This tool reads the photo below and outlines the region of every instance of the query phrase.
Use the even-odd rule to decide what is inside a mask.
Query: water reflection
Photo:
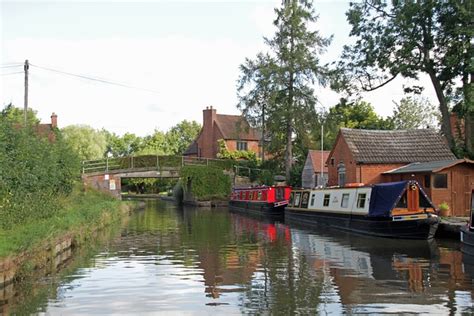
[[[49,288],[42,296],[33,296],[37,299],[10,300],[11,312],[34,311],[55,314],[105,314],[120,313],[153,314],[157,312],[196,314],[237,314],[244,313],[311,314],[406,313],[437,314],[474,313],[472,304],[474,261],[462,256],[456,243],[416,241],[401,241],[362,237],[325,229],[309,230],[297,223],[286,224],[281,220],[253,217],[220,209],[177,208],[169,203],[149,202],[147,209],[135,213],[118,235],[104,243],[91,257],[50,282],[45,278],[35,282],[33,288]],[[27,297],[20,289],[16,297]]]

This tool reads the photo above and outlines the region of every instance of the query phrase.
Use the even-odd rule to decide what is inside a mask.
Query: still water
[[[326,229],[310,230],[293,223],[253,217],[223,209],[200,209],[179,207],[167,202],[149,201],[146,208],[133,214],[129,221],[108,235],[91,250],[77,252],[62,273],[40,278],[13,289],[15,296],[4,302],[3,311],[20,314],[31,313],[51,315],[136,314],[178,314],[182,315],[225,314],[368,314],[474,314],[473,293],[474,265],[460,252],[458,243],[437,241],[433,242],[401,241],[363,237]]]

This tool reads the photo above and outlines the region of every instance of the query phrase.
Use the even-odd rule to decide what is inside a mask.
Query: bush
[[[79,177],[80,166],[79,159],[63,140],[61,136],[57,131],[55,142],[49,142],[46,137],[38,136],[36,130],[16,127],[6,120],[0,119],[0,228],[6,228],[29,221],[51,217],[58,211],[58,196],[71,194],[75,182]]]

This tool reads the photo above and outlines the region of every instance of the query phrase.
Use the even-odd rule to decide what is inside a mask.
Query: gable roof
[[[198,155],[198,145],[196,140],[194,140],[188,147],[183,154],[184,156],[191,155]]]
[[[319,150],[309,150],[308,154],[308,158],[310,158],[312,163],[313,169],[315,173],[320,173],[321,171],[321,156],[323,157],[323,172],[328,172],[328,168],[326,162],[328,158],[330,151],[323,151],[321,155],[321,151]]]
[[[443,136],[433,129],[392,130],[368,130],[341,128],[339,132],[346,142],[353,155],[356,162],[367,163],[405,163],[450,160],[455,160],[456,158],[449,148]]]
[[[474,167],[474,161],[466,159],[458,159],[454,160],[449,160],[426,162],[418,162],[412,163],[408,165],[385,172],[384,174],[394,174],[415,173],[433,173],[441,171],[447,168],[452,167],[461,163],[465,163],[470,164]]]
[[[222,133],[224,139],[254,140],[258,141],[261,137],[261,133],[256,129],[251,127],[248,123],[242,116],[234,115],[227,115],[217,114],[215,122]]]

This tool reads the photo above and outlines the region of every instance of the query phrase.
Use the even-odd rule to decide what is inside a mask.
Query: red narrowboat
[[[287,186],[260,186],[256,187],[234,188],[229,203],[231,208],[243,211],[255,211],[263,213],[274,214],[278,213],[283,214],[284,209],[288,203],[291,191],[291,187]]]

